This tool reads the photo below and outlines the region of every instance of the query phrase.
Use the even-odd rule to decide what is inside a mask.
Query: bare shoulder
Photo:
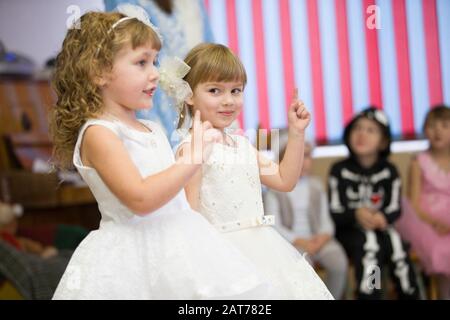
[[[119,150],[123,147],[122,141],[114,131],[104,126],[92,124],[85,130],[81,146],[81,153],[83,162],[86,165],[92,165],[92,162],[97,162],[94,160],[100,159],[106,157],[112,156]]]
[[[83,143],[87,146],[93,146],[100,147],[103,145],[107,144],[121,141],[117,134],[111,129],[101,125],[92,124],[85,130],[83,138]]]
[[[177,159],[182,156],[187,152],[189,151],[188,149],[190,148],[191,140],[192,137],[188,130],[182,133],[178,135],[179,139],[179,140],[178,144],[174,147],[175,156]]]
[[[188,152],[190,147],[190,143],[186,141],[185,141],[176,146],[175,151],[175,155],[176,159],[178,159],[184,155]]]

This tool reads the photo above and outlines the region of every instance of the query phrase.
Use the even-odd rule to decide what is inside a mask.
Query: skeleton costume
[[[350,157],[333,165],[329,177],[329,190],[328,194],[330,211],[336,226],[336,238],[342,243],[354,266],[357,285],[357,298],[362,299],[381,299],[381,288],[378,275],[384,266],[388,266],[400,299],[418,299],[418,292],[414,270],[411,264],[406,246],[392,225],[400,217],[401,189],[401,180],[395,167],[386,159],[390,152],[389,146],[391,141],[389,125],[386,117],[383,112],[374,108],[368,108],[356,116],[345,129],[344,140],[350,152]],[[364,168],[359,164],[358,159],[352,151],[349,142],[350,133],[358,119],[363,117],[375,121],[380,127],[388,143],[386,148],[380,152],[378,160],[371,168]],[[366,230],[358,223],[355,213],[359,207],[365,207],[383,213],[388,223],[387,230]]]

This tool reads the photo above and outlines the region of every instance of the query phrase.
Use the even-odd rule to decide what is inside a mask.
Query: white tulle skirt
[[[75,251],[52,299],[268,299],[273,298],[273,289],[248,259],[219,233],[199,214],[188,210],[175,212],[164,212],[152,214],[144,218],[122,223],[112,222],[102,222],[100,229],[90,233]]]
[[[237,231],[222,233],[229,240],[256,265],[258,269],[271,283],[275,299],[294,299],[311,300],[334,299],[324,283],[303,256],[271,226],[263,226],[254,228],[242,229]]]

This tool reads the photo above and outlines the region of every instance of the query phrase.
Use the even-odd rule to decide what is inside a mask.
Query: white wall
[[[102,11],[104,10],[103,0],[0,0],[0,39],[9,51],[20,53],[25,55],[33,59],[38,67],[42,67],[49,58],[55,56],[60,49],[63,40],[67,30],[67,22],[71,22],[74,15],[74,10],[68,13],[67,9],[72,5],[78,6],[81,14],[87,11],[93,10]]]

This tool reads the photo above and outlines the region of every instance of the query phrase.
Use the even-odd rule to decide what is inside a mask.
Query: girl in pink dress
[[[426,136],[430,143],[430,148],[416,157],[412,162],[410,171],[409,182],[408,198],[403,201],[402,215],[397,225],[399,231],[406,240],[410,241],[413,248],[419,257],[426,273],[439,275],[440,293],[441,298],[450,299],[450,109],[445,106],[438,106],[430,111],[426,118],[424,127]]]

